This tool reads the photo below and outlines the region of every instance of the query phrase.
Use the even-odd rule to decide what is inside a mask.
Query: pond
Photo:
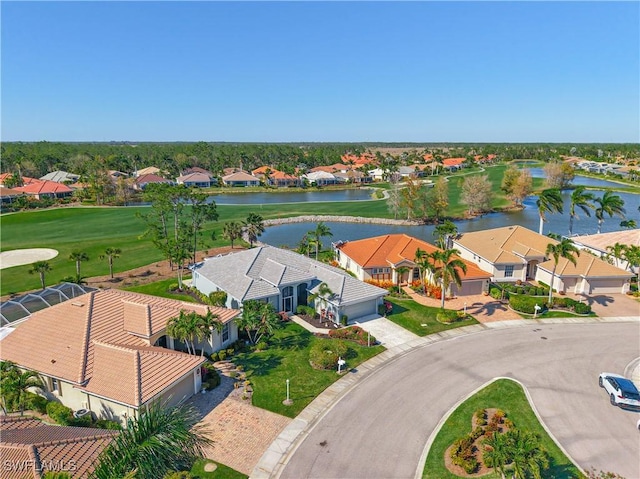
[[[590,187],[615,187],[626,186],[626,185],[610,181],[588,177],[580,176],[576,175],[571,183],[576,186],[580,185]],[[546,174],[542,168],[528,168],[533,178],[546,178]]]
[[[433,233],[435,225],[404,226],[327,222],[333,234],[333,238],[323,238],[325,244],[331,241],[344,240],[354,240],[387,234],[404,233],[434,243]],[[538,197],[532,196],[523,201],[525,208],[521,211],[505,213],[493,213],[471,220],[465,220],[456,222],[459,232],[467,232],[516,225],[520,225],[537,232],[539,225],[539,218],[535,203]],[[259,241],[276,246],[295,247],[305,233],[315,228],[315,223],[299,223],[268,227],[261,237]],[[565,213],[561,215],[555,214],[547,216],[547,221],[544,226],[544,234],[551,232],[564,235],[568,234],[570,191],[564,191],[563,196],[565,207]],[[574,221],[573,233],[579,235],[588,234],[595,234],[597,230],[597,221],[594,216],[587,217],[581,211],[579,219]],[[638,210],[640,203],[640,195],[627,193],[617,193],[625,202],[625,208],[627,212],[627,218],[634,219],[640,224],[640,217]],[[601,232],[617,231],[621,229],[619,225],[621,217],[605,218]],[[602,194],[596,192],[597,197]]]
[[[226,193],[212,195],[211,199],[221,205],[271,204],[286,203],[321,202],[335,202],[371,200],[374,190],[370,188],[360,188],[358,189],[332,190],[327,191],[319,190],[295,190],[292,192],[262,192],[240,193]]]

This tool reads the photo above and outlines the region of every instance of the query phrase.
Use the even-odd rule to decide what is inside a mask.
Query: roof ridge
[[[113,430],[103,430],[106,431],[102,434],[97,434],[86,436],[58,439],[54,439],[47,441],[42,441],[38,443],[29,444],[36,448],[40,447],[53,446],[58,446],[82,442],[98,440],[104,439],[112,437],[118,433]],[[73,427],[71,426],[65,426],[68,427]]]
[[[86,315],[85,331],[82,348],[82,358],[80,362],[79,381],[80,385],[86,381],[86,372],[88,360],[90,342],[91,332],[91,327],[93,315],[94,298],[96,291],[89,292],[88,305]]]
[[[136,404],[142,404],[142,380],[141,367],[140,352],[136,351],[134,355],[134,360],[135,376],[136,374],[135,381],[136,379],[135,388],[135,392],[134,390]]]

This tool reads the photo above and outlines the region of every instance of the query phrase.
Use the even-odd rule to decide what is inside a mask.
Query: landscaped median
[[[529,445],[534,444],[548,465],[541,477],[567,478],[577,478],[584,477],[580,471],[566,456],[542,426],[531,408],[523,389],[517,382],[507,379],[500,379],[493,382],[463,402],[447,419],[441,427],[430,447],[423,472],[423,478],[452,479],[476,477],[478,472],[490,473],[492,453],[490,438],[496,435],[513,435],[514,429],[520,431],[522,437],[531,435],[536,438],[528,441]],[[512,471],[514,464],[509,458],[511,453],[509,447],[511,438],[505,437],[506,441],[505,453],[506,471]],[[478,466],[466,474],[463,467],[454,463],[475,464],[476,460]],[[465,452],[459,446],[464,445],[466,437],[473,438]],[[496,410],[504,414],[502,420],[493,421]],[[454,458],[451,452],[457,445],[460,453]],[[488,454],[483,453],[485,449],[489,450]],[[489,477],[500,477],[493,474]],[[518,440],[511,441],[517,444]],[[487,414],[488,409],[492,414]]]

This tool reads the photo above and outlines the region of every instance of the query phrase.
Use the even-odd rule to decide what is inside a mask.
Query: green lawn
[[[447,448],[457,439],[462,437],[471,431],[471,418],[476,410],[484,408],[498,408],[504,410],[517,428],[521,430],[534,432],[540,436],[543,447],[550,454],[550,468],[543,473],[543,478],[551,478],[558,479],[583,477],[575,465],[569,460],[546,432],[532,410],[520,385],[514,381],[503,379],[494,382],[461,404],[451,416],[444,423],[430,449],[423,473],[423,478],[454,479],[460,477],[449,472],[444,463],[444,454]],[[499,477],[493,474],[483,477]]]
[[[420,336],[424,336],[442,331],[475,324],[479,323],[474,319],[468,319],[450,324],[444,324],[437,321],[436,317],[441,308],[423,306],[410,299],[404,299],[387,297],[386,300],[393,304],[393,310],[392,314],[387,316],[388,319],[408,330]]]
[[[249,477],[229,467],[211,460],[202,459],[197,461],[193,466],[190,472],[194,479],[245,479]],[[217,466],[216,470],[212,472],[205,472],[204,468],[205,464],[214,462]]]
[[[175,299],[188,302],[196,302],[196,300],[191,296],[187,294],[178,294],[169,292],[169,287],[174,284],[177,284],[177,277],[165,280],[159,281],[143,285],[127,287],[122,289],[129,291],[146,294],[172,299]]]
[[[269,340],[269,346],[266,351],[235,354],[232,360],[235,364],[242,365],[247,373],[247,378],[252,382],[254,391],[252,400],[254,405],[288,417],[295,417],[316,397],[325,389],[339,378],[336,371],[323,371],[313,369],[309,363],[309,350],[314,342],[323,341],[295,323],[287,323],[282,329],[277,330],[273,338]],[[385,347],[377,346],[369,348],[349,342],[354,357],[347,358],[347,366],[352,368],[383,351]],[[294,401],[291,406],[282,405],[282,401],[286,399],[286,379],[290,379],[290,398]]]

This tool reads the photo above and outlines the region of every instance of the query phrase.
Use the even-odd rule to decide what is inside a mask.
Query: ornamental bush
[[[368,345],[368,340],[372,345],[376,343],[376,339],[373,335],[369,336],[368,333],[358,326],[351,326],[351,327],[334,330],[329,330],[329,337],[333,339],[339,339],[351,341],[355,342],[360,345],[364,346]]]
[[[349,349],[347,345],[344,341],[336,339],[323,339],[315,342],[310,349],[309,355],[309,359],[312,366],[317,369],[323,369],[327,370],[337,368],[339,357],[346,357]]]
[[[535,310],[535,305],[538,304],[542,309],[538,312],[541,313],[546,310],[546,304],[537,297],[526,296],[520,295],[515,295],[510,297],[509,303],[512,309],[516,311],[525,313],[530,314],[534,314]]]
[[[585,303],[579,303],[579,302],[574,305],[574,310],[576,314],[590,314],[592,311],[591,306]]]
[[[73,421],[73,411],[69,408],[60,403],[51,401],[47,404],[46,408],[46,412],[49,417],[57,423],[61,425],[66,426],[70,425]]]

